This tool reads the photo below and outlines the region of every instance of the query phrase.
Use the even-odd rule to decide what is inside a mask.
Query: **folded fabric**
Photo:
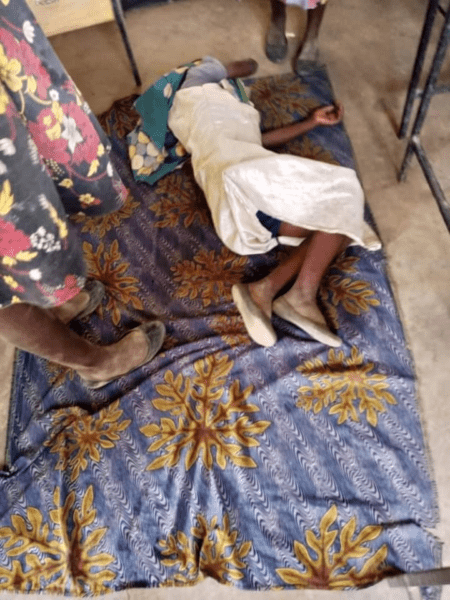
[[[133,174],[136,180],[153,184],[160,178],[180,166],[186,159],[186,153],[183,147],[167,127],[168,115],[176,92],[182,84],[189,68],[200,61],[195,61],[179,67],[163,76],[135,101],[135,107],[141,118],[138,125],[127,137],[128,148]]]
[[[185,79],[187,71],[192,67],[200,64],[202,60],[196,60],[179,67],[163,76],[136,100],[135,107],[141,118],[137,126],[127,137],[129,156],[134,177],[138,181],[142,181],[152,185],[162,177],[179,167],[189,156],[183,146],[168,127],[168,118],[176,93],[182,85]],[[225,80],[224,85],[230,85],[241,102],[249,102],[241,82],[237,80]]]

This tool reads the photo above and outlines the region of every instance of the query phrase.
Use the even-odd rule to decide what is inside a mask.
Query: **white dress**
[[[364,194],[354,170],[295,156],[277,154],[262,147],[259,113],[252,105],[240,102],[233,94],[230,84],[225,80],[221,84],[211,83],[178,91],[169,114],[168,126],[191,155],[195,178],[206,197],[217,234],[227,247],[241,255],[264,253],[270,250],[280,242],[289,243],[289,239],[277,239],[262,225],[256,215],[258,211],[292,224],[309,229],[344,234],[356,243],[371,249],[379,249],[380,243],[374,232],[363,220]],[[291,240],[293,244],[300,242]]]

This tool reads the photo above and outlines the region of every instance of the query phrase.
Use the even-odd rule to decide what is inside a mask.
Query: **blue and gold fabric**
[[[267,255],[243,257],[233,254],[217,239],[204,197],[195,183],[189,162],[150,186],[136,182],[129,166],[126,137],[139,120],[131,97],[116,104],[101,120],[112,139],[114,164],[131,192],[121,211],[93,218],[82,214],[73,216],[90,274],[104,283],[108,294],[95,314],[71,326],[93,342],[110,343],[143,319],[163,319],[168,333],[163,349],[153,361],[100,390],[87,390],[74,372],[21,351],[16,360],[10,422],[7,467],[0,475],[0,590],[66,594],[75,598],[134,588],[193,585],[206,576],[244,590],[318,589],[339,590],[362,588],[395,573],[432,569],[440,566],[440,541],[433,532],[438,519],[437,502],[420,416],[414,370],[387,276],[383,253],[352,246],[335,261],[319,292],[322,308],[344,342],[338,350],[325,347],[289,323],[274,317],[278,341],[271,349],[251,343],[230,294],[232,283],[257,279],[281,260],[285,249],[277,248]],[[320,68],[301,80],[292,74],[253,81],[251,99],[261,113],[264,129],[287,124],[334,100],[326,72]],[[279,150],[354,167],[351,145],[342,125],[319,129]],[[425,588],[423,599],[439,600],[439,589]]]

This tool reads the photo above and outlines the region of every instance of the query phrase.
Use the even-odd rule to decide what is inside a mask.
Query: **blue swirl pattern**
[[[280,259],[281,248],[265,256],[224,258],[223,248],[212,227],[206,204],[187,164],[152,187],[134,181],[128,162],[125,135],[134,125],[132,98],[116,103],[101,120],[112,139],[114,163],[130,193],[129,204],[115,216],[73,219],[88,254],[104,248],[97,277],[105,281],[108,293],[100,312],[72,327],[92,340],[109,343],[140,321],[157,317],[165,322],[168,334],[162,352],[149,364],[99,390],[87,390],[75,374],[21,351],[16,358],[9,434],[9,466],[0,476],[0,589],[57,592],[75,595],[139,587],[191,584],[205,575],[246,590],[296,588],[346,589],[367,585],[393,573],[417,571],[439,567],[440,542],[430,531],[438,521],[437,501],[420,418],[414,370],[385,270],[383,254],[352,247],[346,252],[351,261],[337,262],[329,272],[336,290],[345,278],[355,282],[351,313],[344,298],[332,305],[325,280],[321,300],[326,314],[333,315],[344,344],[335,354],[288,323],[274,317],[279,342],[269,349],[255,345],[246,335],[230,296],[231,283],[259,277]],[[292,75],[252,81],[252,99],[262,114],[262,128],[302,118],[311,106],[332,102],[333,95],[326,71],[320,68],[302,81]],[[306,148],[346,166],[355,167],[351,145],[342,125],[312,131]],[[73,539],[80,561],[65,553],[65,540]],[[58,563],[53,571],[37,570],[51,558]],[[428,587],[423,597],[437,600],[439,592]],[[345,401],[354,412],[333,411]],[[31,549],[32,561],[20,548]],[[280,150],[296,152],[295,144]],[[114,256],[109,252],[114,242],[118,243]]]

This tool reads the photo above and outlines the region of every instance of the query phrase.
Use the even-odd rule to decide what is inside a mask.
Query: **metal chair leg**
[[[141,86],[142,82],[139,74],[137,66],[129,41],[126,29],[125,24],[122,7],[119,0],[111,0],[113,7],[115,18],[121,34],[122,38],[132,69],[135,80],[137,86]]]
[[[439,5],[439,0],[430,0],[427,11],[422,32],[411,79],[404,108],[398,136],[401,139],[405,137],[412,111],[414,101],[417,95],[419,81],[422,70],[426,52],[431,35],[434,21]]]
[[[430,102],[436,91],[436,84],[445,56],[448,45],[450,41],[450,7],[447,11],[432,64],[424,89],[419,107],[412,131],[411,136],[418,136],[423,125]]]
[[[436,85],[450,40],[450,6],[444,14],[444,24],[442,28],[430,71],[423,91],[420,103],[398,177],[399,181],[404,181],[406,176],[406,171],[411,161],[413,154],[416,155],[425,177],[436,200],[440,211],[440,212],[450,232],[450,204],[449,204],[423,148],[420,141],[420,134],[432,98],[438,91]]]

